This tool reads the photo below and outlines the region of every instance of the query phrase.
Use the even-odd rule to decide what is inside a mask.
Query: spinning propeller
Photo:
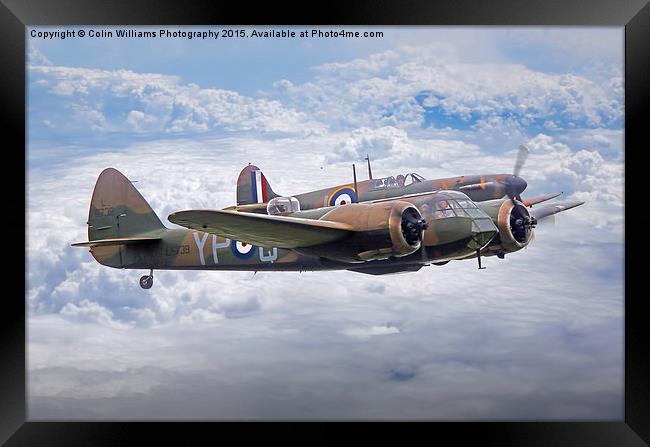
[[[519,148],[515,162],[513,173],[500,182],[505,186],[506,194],[509,197],[513,204],[515,204],[515,199],[522,202],[520,194],[527,188],[527,182],[522,178],[519,175],[529,154],[529,150],[523,143]]]
[[[527,188],[527,182],[522,178],[519,175],[530,152],[525,144],[521,144],[518,151],[512,175],[508,176],[501,182],[505,185],[506,194],[511,201],[514,207],[511,217],[511,225],[514,231],[520,232],[522,236],[535,227],[537,223],[536,219],[528,214],[520,202],[523,202],[520,194]]]

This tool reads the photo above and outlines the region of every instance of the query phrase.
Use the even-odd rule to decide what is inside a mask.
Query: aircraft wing
[[[266,214],[267,212],[267,203],[254,203],[256,204],[239,205],[235,205],[224,208],[224,210],[228,210],[253,213]]]
[[[134,244],[152,242],[160,241],[162,237],[128,237],[124,238],[104,239],[84,242],[72,243],[71,246],[78,247],[110,246],[128,244]]]
[[[564,201],[566,202],[561,202],[542,206],[531,209],[530,214],[538,220],[551,215],[573,208],[581,205],[586,202],[580,201]]]
[[[378,276],[378,275],[401,274],[399,273],[414,272],[419,270],[425,265],[421,264],[412,264],[410,265],[383,265],[371,267],[362,267],[347,269],[348,271],[352,271],[365,274],[374,275]]]
[[[562,192],[547,195],[532,199],[524,200],[523,199],[523,204],[528,207],[532,207],[533,205],[547,201],[557,197],[563,193],[560,193]]]
[[[240,212],[228,210],[188,210],[173,213],[167,217],[170,222],[195,230],[216,234],[230,239],[261,246],[283,248],[294,248],[318,245],[343,239],[351,235],[354,231],[353,227],[347,224],[337,222],[281,216],[272,216],[263,214]]]

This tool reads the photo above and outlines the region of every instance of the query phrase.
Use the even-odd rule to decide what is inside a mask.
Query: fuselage
[[[355,188],[354,183],[342,184],[310,192],[289,195],[285,197],[293,197],[299,201],[301,210],[309,210],[358,202],[364,202],[376,200],[444,190],[454,190],[462,192],[474,201],[480,202],[490,200],[503,198],[506,194],[505,180],[512,175],[506,174],[470,175],[428,180],[422,178],[416,174],[407,174],[407,182],[396,181],[394,177],[358,181]],[[266,213],[266,202],[260,202],[250,204],[231,207],[240,211]]]
[[[347,194],[352,201],[362,202],[442,190],[457,190],[467,194],[473,201],[482,201],[502,198],[506,195],[505,187],[502,182],[509,174],[492,174],[488,175],[471,175],[429,180],[414,181],[409,184],[401,184],[397,182],[387,182],[383,179],[374,179],[359,181],[357,185],[358,200],[354,200],[354,183],[345,184],[293,196],[299,200],[301,209],[305,210],[335,205],[335,201],[343,195]]]
[[[91,252],[97,261],[105,265],[117,268],[169,270],[202,269],[206,270],[283,271],[303,271],[343,269],[358,267],[359,263],[341,262],[337,260],[337,246],[295,250],[270,247],[260,247],[224,238],[216,234],[184,229],[159,229],[148,235],[161,238],[157,242],[135,245],[96,246],[91,248]],[[425,262],[443,262],[470,256],[489,243],[498,231],[491,218],[460,192],[450,191],[442,191],[434,193],[418,194],[399,198],[418,207],[428,225],[423,237],[424,253],[420,250],[412,255],[387,260],[362,262],[363,266],[369,266],[421,264]],[[323,207],[294,213],[292,217],[318,218],[336,207]],[[339,205],[354,213],[355,205]],[[339,247],[355,242],[351,238],[349,242],[341,241]],[[441,209],[441,203],[445,203],[445,208]]]

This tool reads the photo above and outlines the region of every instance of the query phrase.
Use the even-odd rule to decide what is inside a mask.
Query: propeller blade
[[[529,239],[528,243],[524,248],[524,250],[527,250],[530,245],[531,244],[532,244],[535,239],[535,231],[531,232],[531,235]]]
[[[513,173],[514,176],[518,176],[530,152],[528,148],[525,144],[520,144],[519,149],[515,163]]]
[[[526,189],[527,185],[526,181],[519,177],[519,174],[529,154],[529,149],[524,144],[520,144],[515,163],[514,169],[512,175],[508,175],[501,183],[505,186],[506,194],[514,205],[515,204],[515,200],[522,201],[520,194]]]
[[[525,189],[527,186],[527,182],[520,177],[514,176],[508,176],[503,183],[504,183],[506,191],[506,195],[509,197],[513,204],[515,204],[515,199],[521,201],[520,195]]]
[[[421,255],[422,263],[428,265],[430,262],[426,253],[426,249],[424,243],[422,243],[421,246]]]

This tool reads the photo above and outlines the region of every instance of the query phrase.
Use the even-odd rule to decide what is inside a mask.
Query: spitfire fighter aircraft
[[[428,180],[416,173],[373,179],[369,156],[367,156],[369,179],[357,183],[355,174],[355,184],[345,184],[293,196],[299,201],[302,210],[375,200],[440,190],[455,190],[463,192],[476,202],[502,198],[507,195],[519,198],[519,194],[527,187],[527,183],[518,175],[529,152],[523,144],[519,150],[513,174],[474,175]],[[237,184],[237,208],[232,208],[241,211],[266,213],[268,200],[278,197],[266,180],[262,172],[255,166],[249,166],[241,171]]]
[[[150,274],[140,277],[140,286],[146,290],[152,287],[154,270],[192,270],[295,271],[346,270],[375,275],[417,271],[430,264],[443,265],[452,260],[477,258],[480,269],[482,256],[504,256],[528,246],[538,220],[583,204],[578,201],[564,201],[532,208],[536,204],[555,198],[559,193],[525,201],[520,196],[527,183],[517,175],[529,151],[521,147],[513,174],[483,175],[427,180],[415,173],[373,180],[368,159],[369,181],[355,182],[293,196],[281,196],[275,193],[260,170],[251,164],[242,170],[237,183],[237,204],[224,209],[179,211],[168,216],[168,220],[185,228],[167,228],[129,180],[116,169],[107,168],[99,176],[92,196],[88,221],[88,242],[71,244],[90,248],[90,253],[102,265],[125,269],[148,269]]]

